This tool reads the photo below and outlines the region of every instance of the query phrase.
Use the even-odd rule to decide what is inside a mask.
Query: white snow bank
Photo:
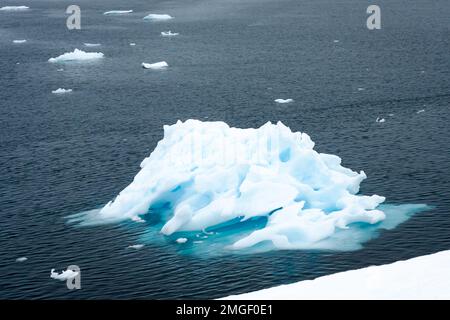
[[[154,69],[154,70],[167,68],[168,66],[167,62],[163,61],[155,63],[151,64],[147,63],[142,63],[142,67],[146,69]]]
[[[60,274],[56,272],[55,273],[55,269],[51,269],[51,274],[50,276],[51,278],[63,281],[76,277],[79,273],[69,269],[69,270],[62,271]]]
[[[367,177],[363,171],[358,173],[341,166],[341,159],[337,156],[314,151],[314,143],[306,133],[294,132],[280,122],[273,124],[269,122],[258,129],[230,128],[225,122],[203,122],[196,120],[188,120],[164,127],[164,136],[150,156],[141,163],[141,170],[130,185],[120,192],[116,198],[98,211],[94,210],[87,214],[86,224],[118,221],[146,215],[152,208],[152,214],[157,214],[158,210],[169,203],[170,212],[161,216],[164,222],[161,231],[165,236],[179,232],[200,231],[223,224],[236,225],[236,231],[245,222],[264,217],[268,222],[255,231],[240,233],[233,243],[231,249],[243,249],[267,243],[279,249],[322,248],[329,246],[325,240],[331,237],[340,237],[348,231],[351,224],[373,225],[385,219],[385,214],[376,207],[386,199],[377,195],[369,196],[357,195],[360,183]],[[351,236],[346,242],[358,241]]]
[[[100,52],[85,52],[81,50],[77,49],[76,49],[72,52],[66,53],[59,56],[55,58],[50,58],[48,61],[52,63],[62,62],[75,61],[84,61],[91,60],[100,59],[104,57],[104,54]]]
[[[128,14],[133,12],[133,10],[111,10],[113,11],[109,11],[102,13],[105,15],[115,15]]]
[[[170,37],[179,35],[179,33],[173,33],[169,30],[170,31],[164,32],[165,31],[161,32],[161,36],[166,37]]]
[[[284,104],[291,103],[295,100],[291,99],[277,99],[273,101],[277,102],[275,103]]]
[[[223,299],[273,300],[288,299],[294,300],[307,299],[387,299],[391,300],[400,299],[450,299],[450,278],[447,273],[450,268],[450,251],[443,251],[438,253],[419,257],[404,261],[399,261],[388,265],[374,266],[361,269],[338,273],[308,281],[304,281],[239,295],[229,296]]]
[[[102,45],[99,43],[84,43],[84,46],[89,47],[97,47]]]
[[[74,90],[70,89],[59,88],[57,89],[52,91],[53,94],[60,94],[69,93],[73,91]]]
[[[5,6],[0,8],[0,11],[20,11],[27,10],[30,8],[26,6]]]
[[[163,21],[173,19],[173,17],[167,14],[150,14],[146,16],[142,19],[148,20],[159,21]]]
[[[18,44],[26,43],[28,41],[24,39],[22,40],[13,40],[13,43]]]

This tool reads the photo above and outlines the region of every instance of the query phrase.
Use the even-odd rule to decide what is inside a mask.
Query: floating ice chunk
[[[187,242],[189,240],[186,238],[178,238],[176,241],[177,243],[182,244]]]
[[[65,70],[61,68],[56,70],[56,71],[60,72]]]
[[[118,196],[99,211],[95,210],[87,215],[88,219],[109,222],[125,220],[138,215],[159,214],[162,221],[161,231],[165,236],[180,232],[196,232],[226,224],[237,230],[248,221],[261,218],[268,221],[257,230],[236,235],[232,249],[242,249],[267,244],[280,249],[295,249],[317,247],[317,243],[347,231],[355,223],[370,226],[385,220],[385,214],[377,208],[386,198],[376,195],[370,196],[358,195],[360,183],[367,177],[363,171],[358,173],[342,166],[339,156],[320,153],[314,150],[314,143],[306,133],[294,132],[280,122],[276,124],[268,123],[257,129],[230,128],[225,122],[201,122],[194,119],[164,127],[164,137],[153,152],[141,164],[141,170],[130,185],[120,192]],[[161,211],[162,204],[168,204],[168,212]]]
[[[135,44],[137,43],[131,43],[128,45],[133,46],[137,45]]]
[[[332,42],[336,43],[339,43],[339,40],[335,40]]]
[[[20,257],[16,259],[16,262],[24,262],[28,260],[28,258],[26,257]]]
[[[142,67],[146,69],[154,69],[154,70],[167,68],[168,66],[167,62],[163,61],[155,63],[151,64],[147,63],[142,63]]]
[[[360,87],[356,89],[359,91],[363,91],[366,89],[364,88]]]
[[[50,277],[54,279],[64,281],[76,277],[79,273],[69,269],[69,270],[62,271],[60,274],[56,272],[55,273],[55,269],[51,269],[51,273]]]
[[[377,117],[376,122],[379,123],[384,123],[386,120],[383,118]]]
[[[274,100],[274,101],[279,104],[284,104],[291,103],[295,100],[291,99],[278,99]]]
[[[173,17],[167,14],[150,14],[146,16],[142,19],[148,20],[157,21],[163,21],[173,19]]]
[[[0,8],[0,11],[20,11],[27,10],[30,8],[27,6],[5,6]]]
[[[179,35],[179,33],[172,33],[170,30],[166,32],[161,32],[161,36],[166,37],[170,37]]]
[[[99,43],[84,43],[84,46],[89,47],[97,47],[102,45]]]
[[[111,10],[113,11],[109,11],[102,13],[105,15],[117,15],[128,14],[133,12],[133,10]]]
[[[55,58],[50,58],[48,61],[52,63],[64,62],[75,61],[84,61],[91,60],[100,59],[104,57],[104,54],[100,52],[85,52],[81,50],[77,49],[76,49],[72,52],[66,53],[59,56]]]
[[[13,40],[13,43],[18,44],[26,43],[28,41],[24,39],[22,40]]]
[[[132,221],[140,223],[144,223],[146,221],[144,220],[138,216],[135,216],[131,218]],[[125,138],[124,141],[127,141]]]
[[[60,94],[69,93],[73,91],[74,90],[70,89],[59,88],[57,89],[52,91],[53,94]]]
[[[420,109],[422,110],[419,110],[415,113],[419,114],[425,112],[425,109]]]
[[[145,246],[142,244],[137,244],[135,245],[131,245],[127,247],[133,249],[137,250],[141,249]]]

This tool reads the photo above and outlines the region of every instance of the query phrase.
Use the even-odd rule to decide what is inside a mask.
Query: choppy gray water
[[[68,31],[65,26],[65,10],[71,1],[13,1],[1,5],[30,5],[31,11],[0,14],[0,298],[213,298],[255,290],[375,264],[382,264],[450,248],[450,164],[449,109],[450,95],[449,58],[450,4],[447,0],[377,1],[382,10],[382,30],[370,31],[365,28],[367,1],[302,0],[76,1],[82,11],[82,31]],[[147,243],[140,251],[126,248],[141,241],[147,231],[145,224],[125,224],[78,228],[66,224],[65,216],[102,206],[133,180],[141,162],[162,138],[162,125],[188,119],[221,120],[238,127],[257,127],[268,121],[282,121],[294,130],[307,132],[314,140],[319,151],[340,155],[346,167],[367,172],[368,178],[362,185],[362,193],[385,195],[390,203],[426,203],[434,208],[417,214],[393,230],[383,231],[360,250],[351,252],[282,251],[248,255],[200,256],[180,253],[173,243]],[[106,58],[95,63],[58,65],[48,64],[47,59],[75,49],[104,52]],[[50,268],[62,269],[71,264],[80,265],[82,272],[82,290],[69,291],[63,283],[50,279]],[[139,64],[166,60],[171,67],[163,72],[145,72]],[[151,12],[171,14],[176,19],[158,23],[145,22],[141,18]],[[133,9],[134,13],[124,16],[103,16],[104,11]],[[50,92],[60,87],[73,88],[72,94],[57,96]],[[274,105],[275,98],[293,98],[295,102],[288,105]],[[160,31],[180,32],[177,38],[162,38]],[[83,42],[102,43],[100,48],[84,48]],[[12,44],[14,39],[28,39],[25,44]],[[26,262],[16,263],[16,257],[28,257]],[[387,118],[384,124],[374,122],[377,117]]]

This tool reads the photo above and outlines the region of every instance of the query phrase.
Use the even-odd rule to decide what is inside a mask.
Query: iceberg
[[[0,8],[0,11],[20,11],[27,10],[30,8],[27,6],[5,6]]]
[[[28,260],[28,258],[26,257],[20,257],[16,259],[16,262],[24,262]]]
[[[291,103],[295,100],[291,99],[277,99],[273,101],[280,104],[284,104]]]
[[[24,39],[25,40],[13,40],[13,43],[18,44],[26,43],[28,41]]]
[[[115,15],[128,14],[133,12],[133,10],[111,10],[113,11],[109,11],[102,13],[105,15]]]
[[[146,69],[155,69],[153,70],[164,69],[168,67],[168,66],[167,62],[163,61],[155,63],[151,64],[147,63],[142,63],[142,67]]]
[[[317,278],[313,280],[303,281],[239,295],[229,296],[222,299],[241,300],[308,300],[313,299],[348,300],[395,300],[450,299],[450,277],[448,277],[448,271],[450,267],[450,251],[444,251],[433,254],[414,258],[404,261],[400,261],[390,264],[378,266],[372,266],[365,268],[343,272]]]
[[[161,36],[166,37],[170,37],[179,35],[179,33],[172,33],[170,30],[166,32],[161,32]]]
[[[159,21],[163,21],[173,19],[173,17],[167,14],[150,14],[146,16],[142,19],[146,20]]]
[[[64,62],[75,61],[84,61],[100,59],[104,57],[104,54],[100,52],[85,52],[81,50],[77,49],[76,48],[73,52],[69,52],[61,55],[55,58],[50,58],[47,62],[54,63]]]
[[[59,88],[57,89],[52,91],[53,94],[60,94],[69,93],[73,91],[74,90],[70,89]]]
[[[236,234],[227,249],[238,250],[263,246],[278,249],[330,248],[334,239],[342,239],[345,234],[351,235],[344,242],[369,240],[358,233],[351,233],[355,226],[380,226],[387,215],[378,207],[386,198],[377,195],[367,196],[358,194],[361,181],[367,178],[363,171],[356,172],[341,165],[341,157],[315,151],[315,145],[307,133],[294,132],[282,123],[273,124],[269,122],[257,129],[243,129],[230,127],[225,122],[205,122],[190,119],[170,126],[164,126],[164,137],[149,156],[141,162],[141,168],[130,185],[120,192],[118,196],[99,210],[92,210],[84,214],[82,219],[79,213],[73,217],[72,222],[83,220],[84,225],[115,222],[157,215],[161,222],[160,229],[162,235],[189,238],[192,232],[202,239],[235,230]],[[393,227],[393,222],[384,228]]]

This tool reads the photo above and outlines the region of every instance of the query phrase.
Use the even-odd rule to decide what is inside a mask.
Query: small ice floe
[[[128,248],[138,250],[143,248],[145,246],[142,244],[135,244],[137,245],[132,245],[128,246]]]
[[[67,270],[63,271],[60,273],[55,272],[55,269],[51,269],[51,273],[50,277],[54,279],[64,281],[76,277],[78,274],[79,273],[71,270]]]
[[[176,241],[177,243],[182,244],[187,242],[189,240],[186,238],[178,238]]]
[[[28,41],[24,39],[20,40],[13,40],[13,43],[18,44],[26,43]]]
[[[160,69],[164,69],[168,67],[168,65],[165,61],[161,61],[161,62],[154,63],[152,64],[146,63],[142,63],[142,67],[146,69],[152,69],[156,70]]]
[[[137,43],[131,43],[128,45],[133,46],[137,45],[135,44]]]
[[[379,123],[384,123],[386,120],[383,118],[377,117],[376,122]]]
[[[5,6],[0,8],[0,11],[20,11],[27,10],[30,8],[27,6]]]
[[[419,114],[425,112],[425,109],[420,109],[422,110],[419,110],[415,113]]]
[[[394,115],[395,114],[391,113],[387,115],[389,115],[389,117],[393,117]]]
[[[131,219],[132,221],[140,223],[144,223],[146,221],[144,220],[138,216],[133,216]],[[123,139],[123,141],[127,141],[127,139]]]
[[[166,37],[171,37],[179,35],[179,33],[173,33],[169,30],[170,31],[164,32],[165,31],[161,32],[161,36]]]
[[[109,11],[102,13],[105,15],[117,15],[128,14],[133,12],[133,10],[111,10],[113,11]]]
[[[89,47],[97,47],[102,45],[99,43],[84,43],[84,46]]]
[[[364,88],[360,87],[356,89],[359,91],[363,91],[366,89]]]
[[[424,74],[426,72],[423,70],[419,73]]]
[[[59,69],[58,69],[55,71],[61,72],[65,70],[61,68]]]
[[[277,99],[273,101],[279,104],[284,104],[291,103],[295,100],[291,99]]]
[[[65,53],[55,58],[50,58],[47,62],[54,63],[64,62],[75,61],[83,61],[100,59],[104,57],[104,54],[100,52],[85,52],[81,50],[77,49],[76,49],[72,52]]]
[[[26,257],[20,257],[16,259],[16,262],[24,262],[28,260],[28,258]]]
[[[335,40],[332,42],[336,43],[339,43],[339,40]]]
[[[173,19],[173,17],[167,14],[150,14],[146,16],[142,19],[146,20],[159,21],[163,21]]]
[[[70,89],[59,88],[57,89],[52,91],[53,94],[60,94],[69,93],[73,91],[74,90]]]

